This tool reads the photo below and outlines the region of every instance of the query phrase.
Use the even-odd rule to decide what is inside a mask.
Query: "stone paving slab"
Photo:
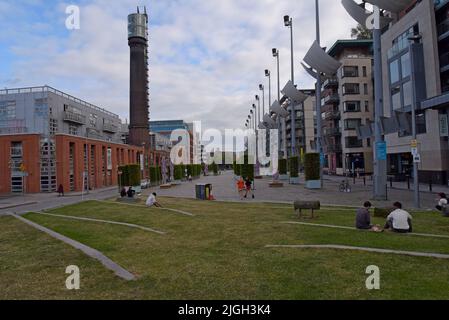
[[[15,214],[9,214],[13,217],[36,229],[45,233],[56,239],[61,241],[81,251],[93,259],[97,260],[101,263],[108,269],[112,271],[119,277],[125,280],[129,281],[136,280],[136,277],[131,273],[116,263],[99,251],[83,244],[77,241],[62,235],[56,232],[31,221],[20,216]]]
[[[358,251],[379,253],[386,254],[391,254],[404,255],[418,257],[423,257],[443,259],[449,259],[449,255],[445,254],[431,253],[424,252],[402,251],[385,249],[371,248],[351,246],[335,245],[267,245],[266,248],[281,248],[304,249],[324,249],[343,250],[347,250]]]

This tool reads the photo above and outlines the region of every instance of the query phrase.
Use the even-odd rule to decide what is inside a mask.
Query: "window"
[[[69,135],[78,135],[78,127],[73,125],[70,125],[69,128]]]
[[[89,123],[91,127],[96,127],[98,116],[95,114],[90,114],[89,117]]]
[[[360,94],[360,85],[355,83],[347,83],[343,85],[343,94],[347,95],[351,95]]]
[[[411,68],[410,53],[408,52],[402,56],[401,57],[401,63],[402,79],[403,79],[410,76],[411,74]]]
[[[359,127],[361,126],[361,119],[346,119],[345,122],[345,130],[355,130]]]
[[[396,87],[392,89],[392,109],[395,110],[401,109],[401,94],[400,87]]]
[[[360,101],[348,101],[344,103],[344,111],[347,112],[360,112]]]
[[[409,107],[412,106],[413,101],[413,97],[412,86],[411,81],[407,82],[403,85],[404,108],[405,107]]]
[[[358,137],[346,137],[346,147],[349,148],[359,148],[363,147],[363,141],[358,139]]]
[[[424,134],[427,132],[426,125],[426,119],[425,112],[420,112],[416,114],[416,124],[417,134]]]
[[[12,120],[16,118],[16,102],[14,101],[1,101],[0,104],[0,119],[5,120]]]
[[[369,101],[365,101],[365,112],[369,112]]]
[[[50,123],[49,125],[50,131],[50,135],[55,135],[58,131],[58,123],[56,119],[50,119]]]
[[[390,80],[391,84],[397,83],[400,79],[399,68],[399,60],[395,60],[390,63]]]
[[[359,73],[358,66],[344,66],[342,70],[342,76],[343,78],[348,77],[358,77],[359,75]]]
[[[367,95],[368,95],[368,84],[364,84],[364,94]]]
[[[367,77],[367,67],[365,66],[364,65],[362,71],[363,69],[363,77]]]

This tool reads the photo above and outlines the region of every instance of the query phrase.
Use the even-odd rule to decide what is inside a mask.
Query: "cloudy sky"
[[[275,60],[271,55],[271,48],[279,47],[281,62],[281,86],[290,78],[290,33],[283,25],[283,16],[287,14],[294,18],[295,62],[296,82],[303,88],[313,88],[313,81],[301,68],[300,63],[315,37],[314,0],[159,0],[147,1],[125,0],[75,0],[68,2],[52,0],[0,0],[0,88],[13,87],[49,85],[119,114],[124,119],[128,118],[129,49],[127,43],[127,15],[135,11],[137,5],[147,5],[150,17],[150,93],[151,97],[150,114],[152,120],[179,119],[202,121],[203,127],[220,129],[242,127],[260,83],[268,84],[263,71],[268,68],[275,74]],[[322,45],[330,47],[337,39],[348,39],[354,23],[342,7],[339,0],[321,0],[322,36]],[[66,7],[72,4],[79,5],[81,16],[81,30],[68,31],[65,26]],[[276,89],[273,82],[273,96]]]

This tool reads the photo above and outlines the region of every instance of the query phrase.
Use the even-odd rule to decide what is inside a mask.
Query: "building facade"
[[[447,184],[449,179],[449,147],[447,133],[449,78],[449,6],[448,1],[423,0],[419,1],[410,1],[410,6],[404,11],[397,15],[393,15],[393,21],[388,28],[382,35],[382,47],[384,86],[384,115],[391,118],[395,112],[402,112],[410,114],[413,106],[413,93],[416,93],[416,114],[418,150],[422,161],[418,164],[420,177],[423,182],[429,182]],[[402,179],[413,174],[413,157],[411,151],[412,132],[401,132],[393,134],[386,135],[388,150],[388,171],[398,179]],[[414,62],[412,64],[409,37],[419,36],[422,46],[420,50],[413,51]],[[412,81],[412,74],[416,75],[416,82]]]
[[[144,154],[141,148],[124,145],[122,139],[121,121],[117,115],[50,87],[40,87],[0,90],[0,193],[21,192],[54,192],[61,183],[67,191],[80,191],[84,189],[94,189],[117,184],[118,165],[134,163],[139,163],[140,154]]]
[[[336,76],[325,80],[322,85],[322,122],[323,146],[325,157],[325,171],[332,175],[343,175],[355,172],[362,174],[373,174],[373,155],[371,139],[364,140],[358,139],[357,128],[362,125],[369,124],[373,121],[374,101],[374,93],[372,68],[373,62],[371,40],[338,40],[328,52],[333,57],[342,64]]]

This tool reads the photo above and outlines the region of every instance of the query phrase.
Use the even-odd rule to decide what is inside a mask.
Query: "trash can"
[[[196,198],[199,200],[206,200],[206,185],[204,184],[197,184],[196,187]]]
[[[210,198],[211,193],[212,189],[212,185],[210,184],[206,184],[205,187],[205,200],[209,200]]]

